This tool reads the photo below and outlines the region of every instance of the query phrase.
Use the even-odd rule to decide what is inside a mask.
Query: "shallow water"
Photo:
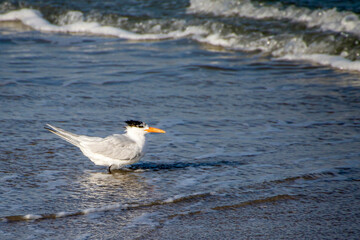
[[[0,112],[0,184],[0,239],[37,239],[41,238],[62,239],[110,239],[117,238],[163,239],[206,238],[229,239],[242,238],[265,239],[322,238],[359,239],[360,194],[359,185],[360,161],[359,74],[324,65],[315,65],[311,62],[280,59],[261,51],[246,52],[211,44],[192,37],[169,38],[153,41],[134,41],[110,36],[32,30],[20,22],[0,23]],[[49,123],[76,133],[103,137],[123,130],[124,120],[137,119],[166,130],[166,134],[148,134],[148,152],[140,162],[109,175],[106,169],[92,164],[79,150],[44,129],[45,124]],[[152,12],[160,11],[164,19],[168,11],[156,4]],[[194,11],[197,5],[184,5],[179,1],[185,12]],[[128,10],[129,20],[137,12]],[[79,10],[67,4],[65,10]],[[89,5],[100,11],[96,5]]]

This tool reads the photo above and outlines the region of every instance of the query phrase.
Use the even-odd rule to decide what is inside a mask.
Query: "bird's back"
[[[108,166],[113,164],[116,165],[126,165],[128,161],[139,160],[142,155],[142,148],[134,141],[125,135],[116,134],[100,139],[90,139],[80,142],[80,148],[84,154],[92,160],[95,164]]]

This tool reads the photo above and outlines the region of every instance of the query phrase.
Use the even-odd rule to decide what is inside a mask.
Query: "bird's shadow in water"
[[[164,163],[146,162],[135,164],[134,164],[125,168],[119,169],[112,171],[113,172],[123,172],[123,173],[131,171],[146,170],[154,171],[167,170],[171,170],[182,169],[192,167],[192,168],[207,167],[214,167],[231,166],[235,166],[244,165],[245,163],[241,161],[230,161],[220,160],[222,161],[210,162],[202,162],[198,163],[190,162],[186,162]]]

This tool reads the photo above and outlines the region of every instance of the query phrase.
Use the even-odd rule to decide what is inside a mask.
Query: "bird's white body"
[[[97,137],[93,137],[82,135],[78,135],[53,126],[49,124],[46,125],[51,128],[50,131],[72,144],[78,147],[83,153],[86,156],[96,165],[107,166],[112,169],[122,168],[122,166],[132,164],[138,162],[144,154],[145,140],[145,134],[148,132],[166,132],[160,129],[150,128],[144,124],[144,126],[138,127],[127,126],[125,134],[114,134],[105,138]]]

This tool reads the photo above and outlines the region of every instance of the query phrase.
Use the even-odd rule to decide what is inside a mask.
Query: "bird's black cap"
[[[146,125],[144,122],[134,120],[128,120],[124,122],[129,126],[132,127],[144,128]]]

